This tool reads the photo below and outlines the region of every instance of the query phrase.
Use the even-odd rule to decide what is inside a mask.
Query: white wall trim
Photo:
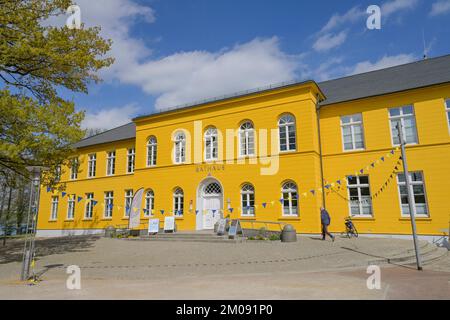
[[[36,235],[38,237],[55,237],[72,236],[87,235],[102,234],[104,233],[104,229],[38,229]]]

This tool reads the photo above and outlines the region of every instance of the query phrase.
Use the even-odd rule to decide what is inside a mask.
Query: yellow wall
[[[175,187],[181,187],[184,192],[185,209],[183,218],[177,218],[177,227],[181,230],[196,230],[197,189],[202,180],[208,177],[208,173],[198,168],[211,168],[211,164],[199,163],[176,165],[172,163],[173,133],[180,129],[186,130],[194,141],[194,121],[202,121],[200,135],[207,126],[215,126],[225,137],[225,130],[231,128],[237,129],[242,121],[247,119],[252,121],[256,130],[277,128],[278,117],[284,113],[292,113],[296,119],[297,151],[281,154],[278,174],[264,176],[260,174],[261,164],[231,164],[223,164],[220,170],[210,173],[222,184],[224,195],[224,209],[226,213],[228,198],[234,210],[230,218],[240,218],[240,187],[245,181],[255,186],[256,216],[244,220],[275,221],[292,223],[299,233],[317,233],[320,229],[319,208],[321,204],[321,195],[312,196],[308,190],[320,188],[320,170],[315,99],[318,89],[310,83],[204,105],[136,120],[137,131],[135,139],[78,149],[82,168],[77,181],[67,181],[68,172],[62,177],[66,184],[66,192],[84,196],[85,192],[94,192],[97,203],[92,221],[84,221],[84,201],[77,203],[74,223],[65,221],[67,209],[67,196],[59,202],[58,221],[49,221],[51,194],[42,188],[38,230],[103,228],[108,225],[122,225],[127,223],[123,211],[125,189],[151,188],[155,195],[155,217],[163,219],[160,209],[165,210],[165,215],[171,215],[173,204],[172,193]],[[430,215],[429,219],[418,219],[418,231],[422,234],[440,234],[439,229],[448,227],[449,207],[445,201],[449,194],[446,184],[450,179],[450,153],[449,136],[443,98],[450,96],[450,86],[435,87],[327,106],[321,108],[320,119],[324,160],[324,176],[327,181],[333,181],[359,170],[392,149],[387,108],[414,103],[419,141],[419,145],[408,147],[408,158],[410,169],[423,171]],[[409,220],[401,218],[396,180],[392,181],[382,194],[373,201],[373,219],[357,219],[356,224],[360,232],[371,233],[392,233],[401,234],[410,232]],[[366,150],[358,152],[343,152],[340,116],[362,112]],[[300,215],[296,218],[282,217],[280,201],[281,185],[285,180],[293,180],[297,184],[300,194],[307,192],[308,197],[300,197]],[[342,231],[344,217],[349,215],[348,203],[332,192],[326,195],[327,206],[332,217],[331,231]],[[394,156],[369,173],[372,193],[383,183],[392,170]],[[158,139],[157,166],[146,168],[146,146],[148,138],[153,135]],[[112,220],[103,220],[103,200],[105,191],[114,191],[114,204],[122,206],[121,210],[114,208]],[[126,149],[136,146],[136,169],[134,174],[125,174],[126,158]],[[86,179],[87,171],[86,154],[97,152],[97,178]],[[116,177],[106,177],[106,151],[116,150]],[[262,208],[261,202],[268,202],[267,208]],[[235,155],[237,155],[237,139],[235,139]],[[340,192],[347,198],[347,190]],[[189,212],[189,205],[191,201],[193,210]],[[191,160],[195,160],[192,151]],[[268,145],[272,142],[269,136]]]

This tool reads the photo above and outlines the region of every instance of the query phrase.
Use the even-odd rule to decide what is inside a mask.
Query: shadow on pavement
[[[101,236],[75,236],[73,237],[62,237],[56,238],[36,239],[35,245],[37,261],[41,257],[72,252],[87,252]],[[10,241],[4,246],[0,246],[0,264],[5,264],[15,262],[21,262],[23,253],[24,239]]]
[[[409,269],[415,270],[417,268],[403,264],[392,262],[390,258],[388,257],[371,254],[351,248],[345,247],[340,247],[343,249],[347,250],[361,254],[375,258],[386,260],[387,263],[393,265],[404,268]]]

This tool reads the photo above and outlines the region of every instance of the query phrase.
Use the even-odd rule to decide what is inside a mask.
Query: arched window
[[[298,204],[297,185],[293,182],[287,182],[282,185],[282,197],[283,215],[286,216],[297,216],[298,214]]]
[[[244,184],[241,189],[241,193],[242,215],[245,216],[254,216],[255,214],[255,192],[254,187],[250,184]]]
[[[206,130],[204,135],[205,147],[205,160],[208,161],[213,160],[217,160],[218,156],[218,133],[216,128],[215,127],[211,127]]]
[[[156,137],[153,136],[149,138],[147,145],[147,167],[154,166],[156,165],[157,155],[157,141]]]
[[[294,116],[288,114],[282,116],[279,120],[278,124],[279,130],[279,137],[280,151],[292,151],[296,150],[296,137],[295,120]]]
[[[174,157],[175,163],[179,164],[180,163],[184,163],[186,159],[186,138],[184,133],[182,132],[181,132],[176,134],[175,138],[174,147]]]
[[[207,195],[205,196],[211,195],[215,195],[213,196],[220,195],[222,192],[221,187],[217,182],[213,182],[207,185],[206,185],[203,191],[203,195]]]
[[[176,188],[174,191],[173,196],[174,202],[174,215],[177,216],[183,216],[184,204],[184,194],[182,189],[180,188]]]
[[[145,206],[144,215],[147,216],[152,216],[154,211],[154,193],[151,189],[147,191],[145,195]]]
[[[240,153],[239,151],[240,156],[247,156],[254,155],[255,153],[255,137],[253,124],[249,121],[245,121],[247,122],[242,123],[239,129],[239,147]]]

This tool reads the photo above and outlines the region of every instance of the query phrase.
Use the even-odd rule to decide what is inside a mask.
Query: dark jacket
[[[327,210],[323,209],[322,211],[321,209],[321,223],[325,225],[329,225],[331,221],[331,219],[329,213],[328,214]]]

